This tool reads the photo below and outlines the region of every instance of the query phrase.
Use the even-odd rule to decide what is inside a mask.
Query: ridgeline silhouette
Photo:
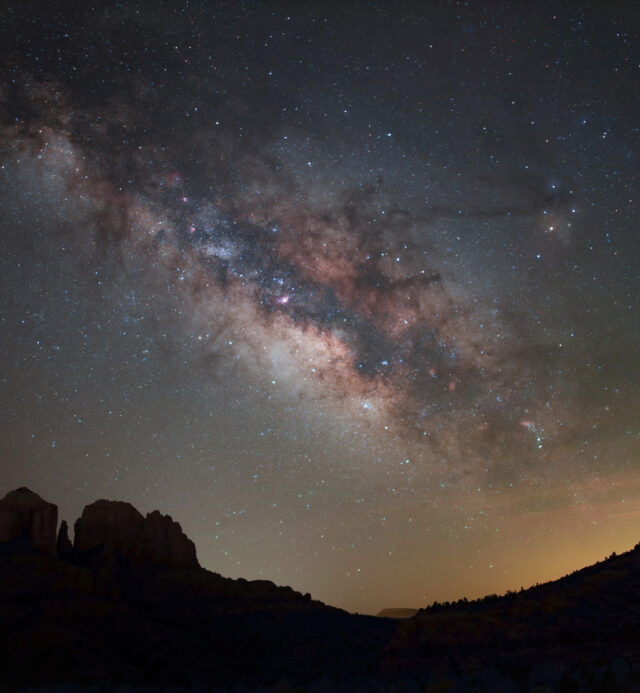
[[[412,615],[408,609],[388,610],[388,618],[353,615],[266,580],[229,579],[199,567],[195,547],[171,518],[155,511],[144,517],[129,503],[101,500],[87,506],[75,524],[74,542],[69,541],[66,521],[58,528],[58,508],[24,487],[9,493],[0,503],[0,682],[2,690],[81,691],[97,685],[103,689],[197,691],[253,690],[358,691],[530,691],[640,691],[640,546],[558,580],[515,593],[429,606]]]

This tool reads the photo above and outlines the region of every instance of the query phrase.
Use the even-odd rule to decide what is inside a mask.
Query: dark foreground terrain
[[[57,507],[24,488],[9,493],[0,503],[0,690],[79,691],[297,691],[590,691],[640,691],[640,546],[561,579],[521,592],[469,602],[432,606],[405,620],[352,615],[267,581],[230,580],[200,568],[193,544],[170,517],[154,512],[144,517],[127,503],[100,500],[88,506],[75,525],[74,545],[68,540],[66,522],[58,530]]]

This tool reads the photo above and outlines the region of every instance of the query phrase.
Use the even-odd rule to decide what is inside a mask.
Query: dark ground
[[[80,691],[219,691],[234,690],[295,691],[414,691],[640,691],[640,547],[551,583],[501,597],[431,607],[404,621],[353,615],[311,600],[309,596],[262,581],[231,580],[201,569],[159,572],[131,571],[119,564],[108,576],[73,562],[53,559],[32,550],[23,538],[4,543],[0,560],[0,626],[3,690]]]

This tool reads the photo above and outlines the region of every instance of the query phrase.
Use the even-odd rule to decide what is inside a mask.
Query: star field
[[[638,164],[638,15],[635,3],[363,3],[139,3],[73,9],[10,3],[1,11],[0,158],[2,421],[0,481],[7,490],[24,484],[60,506],[61,516],[72,521],[86,503],[103,496],[170,513],[195,542],[201,565],[230,577],[269,578],[348,609],[366,612],[498,592],[551,578],[637,543],[640,526],[639,412],[640,250],[637,234]]]

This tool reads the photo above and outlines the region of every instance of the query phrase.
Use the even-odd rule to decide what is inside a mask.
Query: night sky
[[[71,524],[88,502],[104,497],[171,514],[196,544],[201,565],[226,576],[271,579],[343,608],[367,613],[513,589],[556,577],[640,541],[640,442],[639,27],[638,2],[348,2],[340,3],[228,2],[8,3],[0,11],[0,277],[1,287],[0,495],[24,484],[58,506]]]

